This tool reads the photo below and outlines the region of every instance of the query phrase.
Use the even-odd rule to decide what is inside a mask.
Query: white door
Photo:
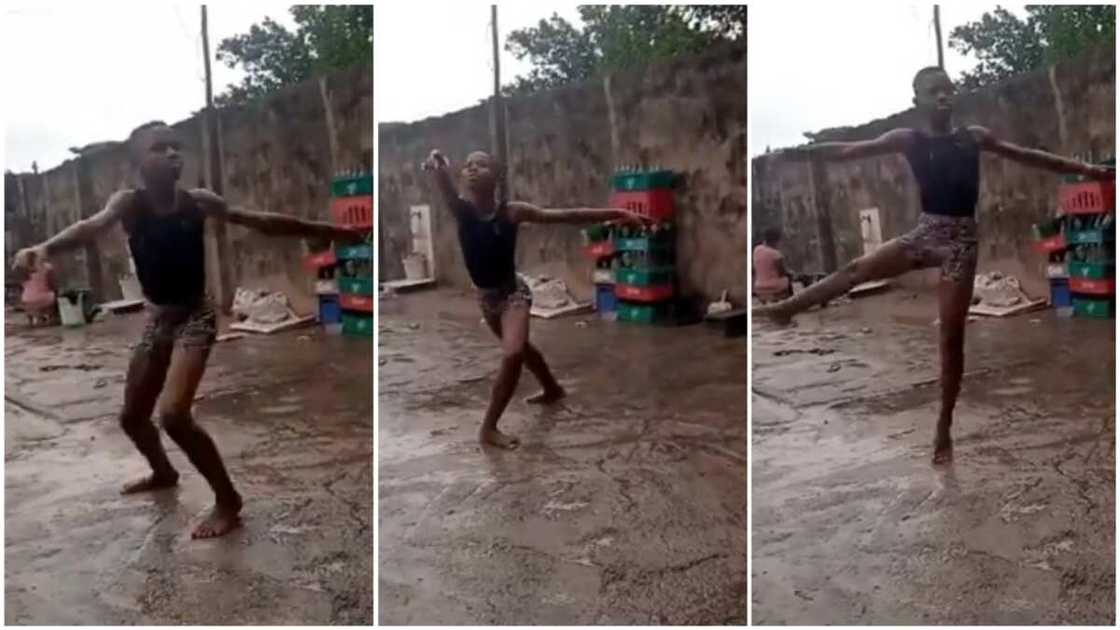
[[[424,257],[428,277],[435,277],[434,247],[431,236],[431,211],[429,205],[415,205],[410,207],[410,229],[412,237],[412,254],[419,254]]]
[[[867,254],[872,252],[882,245],[882,233],[880,221],[880,214],[878,208],[871,208],[859,211],[860,223],[863,246],[863,253]]]

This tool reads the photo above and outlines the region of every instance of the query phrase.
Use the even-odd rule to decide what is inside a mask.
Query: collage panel
[[[751,370],[751,620],[753,625],[1113,625],[1115,621],[1115,6],[877,5],[818,4],[811,15],[788,4],[752,4],[752,53],[777,63],[755,64],[750,112],[752,249]],[[806,40],[828,55],[798,54]]]
[[[586,625],[657,624],[746,625],[746,475],[747,59],[745,6],[653,5],[572,6],[513,3],[495,6],[445,5],[434,23],[425,4],[378,6],[378,390],[378,622],[387,625]],[[401,25],[425,23],[426,47]]]
[[[3,10],[6,128],[4,191],[5,243],[5,625],[373,625],[373,549],[372,6],[310,6],[8,3]]]

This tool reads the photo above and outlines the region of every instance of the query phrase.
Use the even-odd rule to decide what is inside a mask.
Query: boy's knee
[[[173,436],[184,431],[189,430],[193,423],[193,419],[190,413],[184,413],[172,411],[162,411],[160,414],[160,424],[169,435]]]
[[[138,413],[126,409],[121,412],[118,417],[119,424],[126,433],[130,433],[143,426],[144,423],[149,421],[149,419]]]
[[[526,348],[523,346],[515,349],[507,349],[503,350],[503,363],[508,367],[519,367],[523,364],[526,354]]]

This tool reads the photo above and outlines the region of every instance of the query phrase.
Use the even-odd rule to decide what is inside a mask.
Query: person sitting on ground
[[[763,242],[756,246],[752,255],[753,265],[754,293],[762,303],[768,303],[783,299],[792,295],[792,282],[791,275],[785,267],[783,253],[778,249],[781,239],[781,230],[775,226],[764,229]]]
[[[49,263],[45,263],[37,269],[32,270],[24,284],[21,299],[22,306],[27,317],[29,326],[34,326],[38,324],[48,324],[55,319],[57,311],[57,290],[54,277],[53,268]]]

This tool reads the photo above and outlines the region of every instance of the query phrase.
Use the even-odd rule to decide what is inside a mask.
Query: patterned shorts
[[[149,352],[155,348],[178,345],[182,347],[195,348],[207,348],[214,344],[217,334],[217,317],[212,301],[208,297],[193,307],[148,306],[148,320],[136,351]]]
[[[978,257],[978,232],[976,219],[969,217],[956,217],[926,214],[920,215],[917,227],[899,238],[908,257],[913,261],[916,268],[929,268],[940,267],[942,279],[958,281],[972,278],[976,273]]]
[[[513,286],[494,289],[479,289],[479,302],[483,315],[489,318],[500,318],[511,306],[523,306],[531,309],[533,299],[531,290],[521,276],[517,276]]]

